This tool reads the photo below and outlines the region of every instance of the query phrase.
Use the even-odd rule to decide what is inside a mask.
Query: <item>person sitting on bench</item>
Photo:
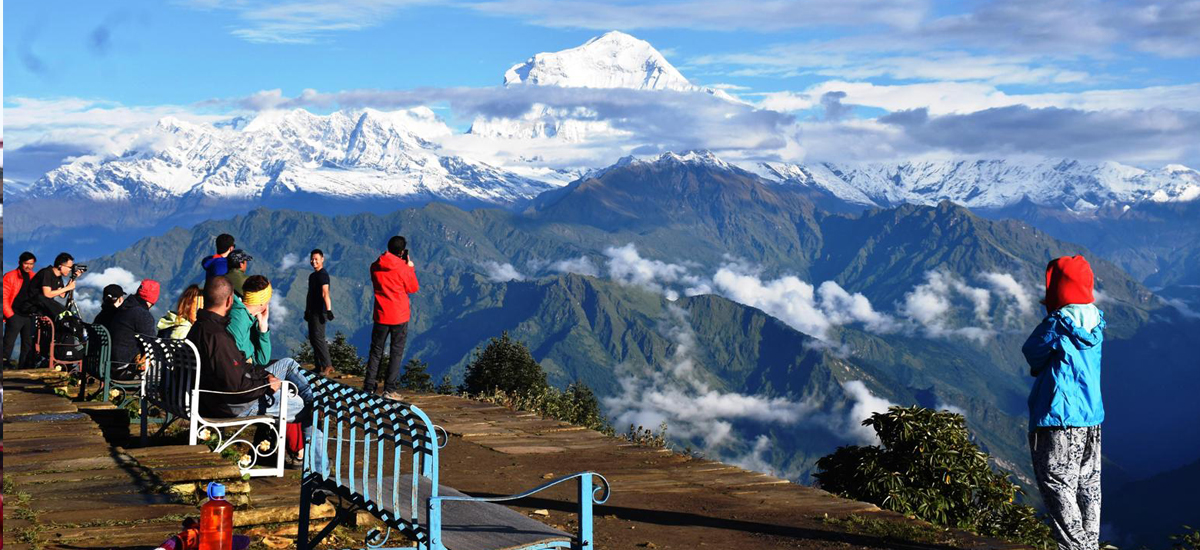
[[[305,440],[321,436],[320,431],[312,425],[311,391],[305,378],[302,390],[297,384],[297,395],[280,396],[281,379],[295,380],[286,371],[289,364],[279,361],[266,365],[252,362],[239,347],[230,329],[236,297],[228,280],[222,276],[216,276],[209,281],[204,290],[204,309],[198,311],[187,339],[196,345],[200,358],[201,389],[222,392],[246,392],[229,394],[203,393],[200,402],[201,416],[223,418],[278,414],[282,399],[288,399],[288,422],[300,421],[304,426]],[[325,468],[325,455],[319,452],[313,458],[318,468]],[[306,389],[310,400],[306,403],[302,396]],[[254,295],[252,302],[256,304],[262,296]],[[290,457],[293,463],[300,457]],[[269,294],[264,298],[269,304]],[[240,314],[246,315],[244,307]]]

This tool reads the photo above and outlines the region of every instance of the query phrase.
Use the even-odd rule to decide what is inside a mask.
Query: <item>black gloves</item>
[[[333,321],[335,317],[332,311],[327,310],[325,313],[325,318],[326,316],[327,321]]]

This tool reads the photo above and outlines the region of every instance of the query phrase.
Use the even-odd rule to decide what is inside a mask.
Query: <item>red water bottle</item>
[[[221,483],[211,482],[206,489],[209,499],[201,508],[201,515],[199,545],[199,550],[232,550],[233,524],[233,506],[225,498],[225,488]]]

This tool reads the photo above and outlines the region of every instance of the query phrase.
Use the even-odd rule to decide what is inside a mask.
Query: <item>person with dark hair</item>
[[[115,378],[129,379],[138,378],[140,370],[136,360],[141,351],[134,334],[152,338],[157,336],[155,321],[150,310],[159,299],[160,287],[159,282],[145,278],[141,283],[136,293],[124,301],[114,314],[108,326],[111,342],[111,356],[113,374]]]
[[[53,264],[38,271],[31,279],[30,284],[22,288],[22,295],[17,300],[30,315],[43,315],[56,320],[65,310],[65,305],[59,301],[76,288],[75,278],[76,274],[74,258],[68,253],[64,252],[56,256]],[[70,277],[70,281],[64,284],[63,277]]]
[[[9,366],[17,338],[22,339],[17,367],[26,369],[33,356],[34,332],[34,322],[26,311],[18,311],[20,304],[15,309],[16,298],[30,286],[36,263],[36,256],[25,250],[19,257],[18,267],[3,275],[3,314],[4,318],[3,359],[5,367]]]
[[[326,377],[332,377],[335,372],[332,363],[326,338],[325,324],[335,318],[331,308],[330,288],[330,278],[324,267],[325,259],[323,252],[319,249],[315,249],[310,252],[310,264],[314,271],[309,277],[304,318],[308,326],[308,338],[314,354],[315,371]]]
[[[192,284],[185,289],[178,300],[175,309],[166,313],[158,322],[157,326],[159,338],[166,338],[181,339],[185,338],[196,318],[197,311],[204,306],[202,292],[198,285]]]
[[[1053,259],[1046,268],[1046,293],[1042,303],[1048,313],[1024,343],[1022,350],[1035,380],[1029,396],[1029,440],[1034,471],[1050,522],[1052,533],[1060,549],[1093,549],[1099,547],[1101,500],[1101,427],[1105,414],[1101,393],[1101,356],[1106,323],[1103,312],[1094,305],[1094,274],[1086,259],[1078,255]]]
[[[212,256],[204,258],[201,262],[201,266],[206,272],[206,283],[214,277],[219,276],[224,276],[228,271],[228,266],[227,257],[231,254],[234,249],[235,241],[233,236],[228,234],[223,233],[215,239],[215,247],[216,253]]]
[[[248,262],[254,258],[240,249],[234,249],[229,255],[227,259],[228,271],[225,276],[232,285],[235,295],[244,299],[243,286],[248,276],[247,273]]]
[[[228,315],[229,319],[227,329],[234,341],[236,346],[247,358],[251,366],[259,366],[276,378],[288,381],[295,386],[300,399],[310,414],[313,406],[313,393],[309,383],[302,373],[300,364],[292,358],[283,358],[272,361],[272,348],[269,329],[270,304],[273,290],[268,279],[261,275],[254,275],[247,278],[244,285],[244,299],[234,296]],[[300,457],[292,457],[294,463]]]
[[[408,295],[419,291],[419,285],[409,253],[406,240],[403,236],[392,236],[388,242],[387,249],[370,267],[370,271],[374,294],[373,322],[370,351],[363,389],[371,393],[376,392],[378,371],[386,342],[390,337],[391,341],[388,370],[384,388],[384,397],[397,400],[401,397],[398,393],[401,361],[406,343],[408,322],[410,318],[410,303]]]
[[[124,303],[126,295],[121,285],[111,284],[104,287],[101,300],[101,310],[96,316],[93,321],[94,324],[103,326],[111,332],[111,322],[119,307]]]

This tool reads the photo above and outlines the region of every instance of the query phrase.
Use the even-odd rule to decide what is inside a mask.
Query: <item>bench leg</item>
[[[297,550],[306,550],[310,549],[308,535],[310,519],[310,508],[312,504],[312,486],[308,481],[302,482],[300,497],[300,503],[297,546]]]
[[[147,416],[148,408],[148,404],[144,398],[140,400],[140,431],[141,447],[148,447],[148,420]]]
[[[591,473],[583,473],[578,480],[579,518],[576,550],[589,550],[594,547],[593,542],[593,486]]]
[[[429,550],[446,550],[441,538],[442,508],[440,500],[429,499],[428,504],[429,508],[428,513],[428,520]]]

